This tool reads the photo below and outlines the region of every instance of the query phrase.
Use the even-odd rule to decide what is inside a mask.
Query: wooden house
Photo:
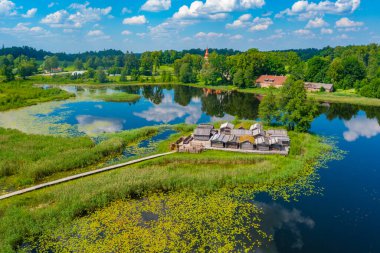
[[[307,91],[314,92],[318,92],[322,90],[326,91],[327,92],[332,92],[334,91],[333,84],[317,83],[309,82],[305,82],[305,88]]]
[[[267,88],[271,86],[278,88],[282,87],[287,79],[287,77],[285,76],[266,75],[261,75],[256,81],[256,86],[260,87]]]
[[[245,128],[241,128],[237,129],[233,129],[231,130],[231,134],[236,136],[251,135],[252,135],[252,131],[244,129]]]
[[[263,151],[269,151],[270,147],[269,141],[268,138],[261,136],[257,138],[255,138],[255,143],[258,150]]]
[[[227,135],[223,134],[217,134],[215,135],[210,139],[211,147],[220,148],[224,148],[225,146],[225,142],[227,141],[228,137]]]
[[[239,138],[237,136],[233,135],[229,135],[229,138],[225,144],[226,149],[227,148],[234,149],[238,149],[239,147]]]
[[[274,150],[279,151],[283,150],[283,146],[281,142],[279,141],[277,137],[269,137],[269,141],[270,149]]]
[[[198,125],[193,134],[194,140],[201,141],[209,141],[212,135],[213,135],[213,131],[214,127],[211,125],[205,124],[202,124]]]
[[[255,142],[255,140],[253,136],[251,135],[244,135],[239,137],[239,145],[240,149],[245,150],[252,150],[256,149]]]
[[[283,146],[289,146],[290,144],[290,139],[286,130],[268,130],[267,133],[268,136],[272,138],[277,138],[278,142]]]
[[[234,130],[234,125],[232,123],[226,122],[227,123],[223,123],[220,127],[220,133],[229,135],[229,133],[230,135],[233,128]]]

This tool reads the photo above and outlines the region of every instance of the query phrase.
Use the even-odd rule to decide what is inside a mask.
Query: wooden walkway
[[[71,176],[41,184],[37,185],[17,191],[11,192],[11,193],[0,196],[0,200],[3,200],[14,196],[23,194],[43,188],[55,185],[74,180],[92,175],[112,170],[122,167],[134,164],[153,159],[160,157],[169,155],[175,153],[175,151],[164,153],[150,156],[134,160],[119,164],[87,172]]]

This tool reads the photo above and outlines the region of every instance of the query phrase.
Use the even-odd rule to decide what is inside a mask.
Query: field
[[[28,81],[16,81],[9,83],[0,83],[0,111],[3,111],[11,109],[33,105],[41,102],[45,102],[55,100],[62,100],[74,96],[74,95],[64,91],[58,88],[46,89],[35,87]]]
[[[194,199],[208,198],[216,200],[221,197],[217,192],[224,191],[223,197],[229,196],[224,193],[233,191],[244,192],[248,190],[250,196],[255,193],[265,191],[275,197],[280,197],[284,199],[295,198],[301,194],[309,194],[314,191],[313,178],[315,179],[315,170],[320,164],[320,158],[329,159],[330,145],[323,143],[321,138],[308,134],[298,134],[290,132],[292,140],[291,152],[288,157],[239,154],[224,152],[208,151],[201,154],[176,154],[113,171],[44,189],[0,202],[0,252],[11,252],[18,249],[23,242],[30,242],[31,248],[34,242],[38,242],[43,247],[51,247],[56,250],[62,250],[58,240],[56,249],[52,243],[53,237],[57,235],[67,238],[69,229],[75,227],[91,232],[93,227],[86,227],[85,224],[97,225],[86,221],[93,220],[113,212],[117,213],[127,206],[133,209],[137,204],[136,200],[152,199],[157,204],[157,198],[162,198],[173,206],[175,199],[183,200],[175,205],[173,215],[168,217],[168,221],[176,222],[181,217],[194,220],[194,224],[201,224],[195,218],[186,216],[190,207],[196,204]],[[141,232],[141,226],[131,225],[131,233],[141,239],[136,246],[146,247],[143,242],[150,242],[149,231]],[[207,211],[199,209],[199,213],[206,214],[216,210],[221,205],[226,208],[238,205],[234,196],[222,205],[214,202]],[[222,244],[227,247],[225,238],[219,227],[229,223],[216,222],[218,227],[212,230],[220,238]],[[106,236],[117,228],[106,221],[104,235]],[[224,220],[231,219],[232,211],[216,216],[214,221],[220,219]],[[151,225],[156,228],[156,233],[164,233],[163,229],[168,228],[152,221]],[[160,145],[158,150],[167,148],[167,144],[178,136],[178,134]],[[191,129],[181,125],[177,130],[185,132]],[[126,220],[117,219],[121,226],[127,226]],[[68,251],[75,249],[70,247],[78,244],[68,242]],[[132,246],[137,244],[122,245],[115,241],[113,246]],[[237,193],[239,199],[248,195]],[[134,221],[139,220],[137,215]],[[207,208],[204,203],[202,208]],[[179,232],[173,229],[173,233]]]
[[[22,133],[16,130],[9,130],[0,128],[0,192],[12,190],[21,188],[48,180],[51,180],[82,171],[91,170],[95,166],[100,164],[109,158],[116,157],[120,155],[126,146],[129,146],[142,140],[147,139],[158,133],[160,129],[159,127],[146,127],[141,129],[126,131],[121,133],[111,134],[106,134],[99,137],[102,141],[96,143],[88,137],[76,137],[72,138],[40,135],[30,135]]]

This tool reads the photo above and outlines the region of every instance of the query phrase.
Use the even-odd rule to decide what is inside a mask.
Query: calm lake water
[[[258,252],[380,252],[380,108],[345,105],[324,104],[321,108],[321,113],[313,122],[311,131],[317,134],[336,137],[338,147],[349,152],[343,160],[330,162],[328,168],[319,170],[320,179],[315,186],[323,188],[322,194],[302,197],[296,202],[274,201],[263,193],[256,199],[265,212],[263,227],[274,234],[274,242]],[[242,119],[256,119],[260,97],[251,94],[225,93],[182,86],[172,87],[129,87],[100,90],[91,90],[67,86],[63,88],[79,95],[76,99],[59,102],[52,102],[12,111],[0,113],[0,126],[17,128],[26,132],[50,134],[79,135],[94,135],[104,132],[112,132],[157,124],[196,123],[224,120],[232,120],[237,116]],[[141,94],[142,98],[134,103],[122,103],[104,102],[91,98],[93,94],[123,92]]]

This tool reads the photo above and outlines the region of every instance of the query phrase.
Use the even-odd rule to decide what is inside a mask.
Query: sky
[[[54,52],[65,52],[74,53],[92,50],[115,49],[137,52],[172,49],[178,50],[194,48],[231,48],[241,50],[256,48],[263,50],[275,50],[345,45],[357,44],[380,43],[380,0],[374,0],[239,0],[90,0],[86,1],[72,0],[0,0],[0,43],[6,46],[29,46]]]

